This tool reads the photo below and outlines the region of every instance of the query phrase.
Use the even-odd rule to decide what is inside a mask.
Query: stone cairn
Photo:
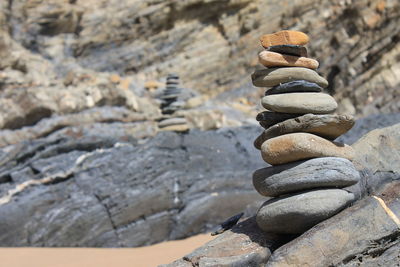
[[[268,88],[261,100],[262,106],[268,110],[258,114],[256,119],[265,130],[254,142],[255,147],[260,150],[263,160],[274,166],[257,170],[253,175],[253,183],[256,190],[263,196],[272,197],[259,208],[256,218],[258,226],[266,232],[285,234],[300,234],[322,221],[336,214],[355,200],[355,195],[345,188],[357,183],[360,177],[352,162],[354,152],[351,146],[332,141],[349,130],[355,125],[353,116],[331,114],[337,109],[337,102],[329,95],[321,91],[328,86],[328,82],[315,71],[319,65],[317,61],[308,57],[305,46],[310,40],[305,33],[294,31],[281,31],[276,33],[261,36],[261,44],[266,49],[259,54],[259,62],[267,69],[257,70],[251,75],[254,86]]]
[[[159,128],[163,130],[180,131],[184,131],[188,130],[188,126],[187,121],[183,116],[174,116],[175,112],[184,108],[185,104],[183,97],[183,90],[179,86],[179,76],[175,74],[168,74],[166,81],[166,87],[159,98],[161,99],[161,110],[163,115],[160,119],[158,124]]]

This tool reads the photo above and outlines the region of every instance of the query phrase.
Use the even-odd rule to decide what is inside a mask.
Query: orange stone
[[[283,30],[285,31],[280,31],[272,34],[268,34],[264,35],[260,38],[261,43],[264,48],[266,48],[270,46],[279,45],[304,45],[308,43],[309,42],[309,38],[305,33],[297,31]]]
[[[299,57],[290,55],[286,55],[274,52],[267,51],[263,51],[259,53],[259,62],[266,67],[303,67],[311,69],[317,69],[319,65],[318,61],[315,60],[310,58],[304,57]]]

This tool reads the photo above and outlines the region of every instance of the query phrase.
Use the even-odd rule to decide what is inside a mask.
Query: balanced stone
[[[265,111],[258,113],[255,120],[259,121],[260,125],[265,128],[269,128],[271,126],[275,124],[286,120],[289,119],[295,118],[303,115],[301,114],[281,113],[268,111]]]
[[[265,95],[280,94],[284,93],[303,92],[321,92],[323,88],[319,86],[319,85],[315,83],[302,80],[296,80],[298,81],[294,81],[286,83],[280,84],[269,89],[265,92]]]
[[[254,143],[256,148],[259,150],[263,142],[269,139],[285,134],[297,132],[302,132],[311,133],[328,139],[333,140],[342,135],[348,131],[352,128],[355,122],[354,117],[347,115],[323,115],[305,114],[307,115],[300,116],[293,119],[289,119],[279,123],[275,124],[268,128],[256,139]]]
[[[251,75],[252,81],[254,86],[261,87],[271,87],[276,86],[280,84],[298,80],[304,80],[315,83],[324,88],[328,86],[327,80],[320,76],[313,70],[307,68],[297,67],[282,67],[278,68],[272,68],[257,70]]]
[[[359,181],[360,177],[359,173],[348,159],[333,157],[324,157],[322,158],[318,158],[270,167],[260,169],[254,172],[253,177],[253,184],[255,188],[261,195],[273,197],[285,194],[294,193],[299,191],[317,188],[334,187],[341,188],[353,185]]]
[[[323,190],[315,190],[288,196],[272,199],[264,203],[256,215],[256,221],[259,227],[266,232],[286,234],[294,234],[303,233],[318,223],[336,214],[350,204],[354,199],[354,195],[343,190],[339,189],[325,189]]]
[[[285,31],[280,31],[272,34],[268,34],[264,35],[260,38],[261,43],[264,48],[277,45],[304,45],[308,43],[309,39],[309,37],[304,33],[297,31],[283,30]]]
[[[263,160],[272,165],[276,165],[288,163],[295,161],[320,157],[340,157],[352,160],[355,155],[352,147],[344,144],[333,142],[312,134],[306,133],[291,133],[266,140],[261,147],[261,153]]]
[[[311,69],[317,69],[319,65],[318,61],[315,60],[310,58],[287,55],[269,51],[263,51],[259,53],[259,61],[263,66],[268,67],[303,67]]]
[[[327,94],[321,93],[289,93],[283,94],[270,95],[263,97],[261,102],[263,107],[269,110],[277,112],[298,113],[307,114],[305,113],[324,114],[331,113],[335,111],[337,107],[337,103],[334,98]]]
[[[292,55],[296,56],[307,57],[308,55],[307,50],[304,46],[294,45],[278,45],[274,46],[271,46],[265,49],[268,51],[275,52],[283,54]]]

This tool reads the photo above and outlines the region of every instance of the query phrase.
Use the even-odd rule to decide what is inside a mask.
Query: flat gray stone
[[[260,124],[262,127],[267,128],[275,124],[283,121],[301,116],[303,115],[301,114],[281,113],[278,112],[264,111],[257,114],[256,119]]]
[[[286,164],[260,169],[254,172],[253,177],[253,184],[256,190],[262,195],[271,197],[275,197],[280,195],[298,192],[304,190],[319,188],[333,187],[342,188],[355,184],[359,181],[360,177],[359,173],[348,159],[333,157],[324,157],[314,159]]]
[[[334,215],[343,209],[354,200],[354,195],[343,190],[339,189],[326,189],[324,190],[315,190],[284,197],[272,199],[264,203],[262,207],[259,210],[256,217],[257,224],[263,231],[271,233],[292,234],[298,234],[306,231],[318,223]]]
[[[252,74],[252,81],[254,86],[259,87],[271,87],[276,86],[280,84],[298,80],[304,80],[315,83],[324,88],[328,86],[327,80],[322,77],[315,71],[307,68],[297,67],[282,67],[278,68],[272,68],[257,70]]]
[[[319,85],[315,83],[302,80],[296,80],[298,81],[294,81],[277,85],[272,88],[267,90],[264,95],[279,94],[285,93],[300,92],[321,92],[323,88],[319,86]]]
[[[326,114],[334,112],[337,108],[337,104],[334,98],[327,94],[321,93],[288,93],[286,94],[280,94],[264,96],[261,101],[263,107],[269,110],[277,112],[294,113],[300,113],[304,114],[308,113],[319,114]]]
[[[294,118],[286,120],[282,122],[277,123],[268,128],[255,140],[254,144],[257,149],[260,149],[263,142],[269,139],[285,134],[297,132],[302,132],[311,133],[330,140],[333,140],[340,136],[344,134],[352,128],[355,122],[354,117],[347,115],[321,115],[308,114]]]

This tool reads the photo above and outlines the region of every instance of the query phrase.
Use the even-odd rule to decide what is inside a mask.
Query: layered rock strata
[[[261,195],[272,198],[265,202],[257,212],[256,222],[259,227],[266,232],[281,234],[298,234],[306,231],[320,222],[334,215],[352,203],[356,198],[354,194],[343,188],[356,184],[360,179],[359,173],[351,162],[356,157],[353,148],[343,143],[334,142],[333,140],[350,130],[354,124],[354,118],[347,115],[333,115],[338,105],[333,97],[323,92],[329,83],[315,71],[319,65],[318,61],[307,57],[307,49],[303,46],[308,43],[309,38],[306,34],[294,31],[282,31],[277,33],[261,36],[261,45],[267,49],[259,54],[259,61],[266,69],[255,71],[252,76],[253,85],[260,87],[269,87],[261,101],[262,106],[268,110],[258,114],[257,119],[266,130],[254,141],[255,147],[260,150],[263,160],[273,166],[257,170],[253,175],[253,185]]]

